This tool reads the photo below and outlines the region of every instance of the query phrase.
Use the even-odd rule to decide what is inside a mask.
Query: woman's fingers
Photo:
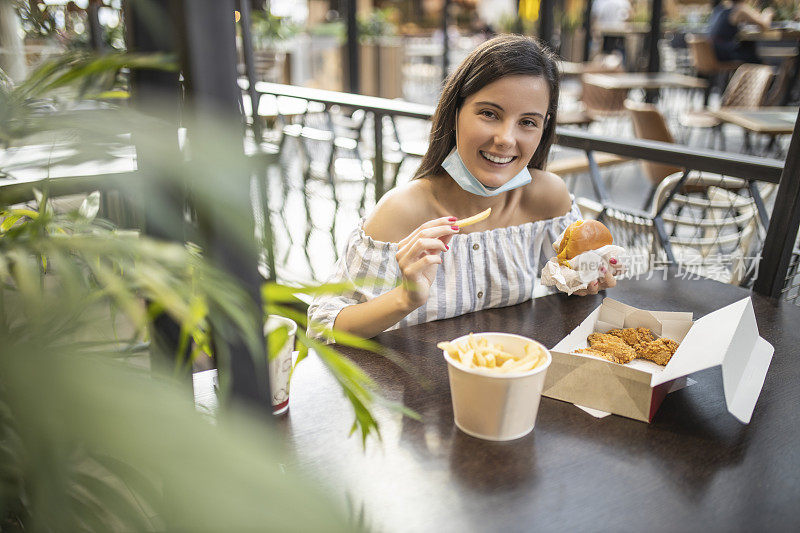
[[[625,266],[619,262],[617,258],[611,258],[609,261],[610,271],[611,269],[611,274],[615,277],[622,275],[625,271]]]
[[[605,270],[604,277],[600,278],[599,281],[600,286],[602,286],[602,289],[612,288],[612,287],[616,286],[617,281],[613,273],[609,270]]]
[[[415,246],[419,252],[417,242],[424,241],[430,244],[430,241],[437,240],[442,244],[442,251],[446,250],[442,239],[445,237],[451,237],[459,231],[453,226],[447,226],[436,226],[422,230],[416,234],[414,238],[402,241],[398,244],[398,253],[404,255],[410,252]],[[429,248],[440,248],[437,246],[429,246]]]
[[[424,269],[433,264],[442,264],[442,258],[438,255],[426,255],[411,264],[404,270],[405,277],[413,279]]]
[[[455,217],[442,217],[425,222],[414,230],[405,238],[399,241],[397,245],[402,246],[413,240],[415,238],[422,232],[432,228],[450,229],[456,219]]]
[[[427,238],[422,238],[415,241],[405,248],[402,252],[398,252],[397,257],[398,262],[402,268],[414,262],[424,255],[437,255],[448,250],[447,246],[439,239]]]

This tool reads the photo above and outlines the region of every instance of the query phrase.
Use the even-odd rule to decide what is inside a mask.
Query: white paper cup
[[[279,350],[275,357],[268,361],[269,365],[269,377],[273,414],[277,415],[285,413],[289,406],[289,382],[292,366],[292,353],[294,348],[297,324],[289,318],[276,315],[268,315],[264,328],[265,339],[273,331],[283,326],[288,327],[288,338]]]
[[[469,435],[486,440],[503,441],[520,438],[531,432],[534,427],[547,370],[552,360],[550,353],[543,345],[531,339],[513,334],[488,332],[473,335],[477,338],[486,338],[490,344],[501,344],[508,353],[523,355],[525,345],[532,344],[542,349],[546,355],[546,362],[532,370],[519,373],[492,373],[491,369],[469,369],[454,360],[444,351],[444,357],[447,362],[455,422],[456,426]],[[469,336],[464,336],[452,341],[458,343],[466,341]]]

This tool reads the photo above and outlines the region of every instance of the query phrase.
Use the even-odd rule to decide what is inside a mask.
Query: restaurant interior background
[[[327,278],[349,233],[386,191],[410,179],[427,147],[430,118],[445,76],[479,44],[497,33],[520,33],[541,37],[563,58],[558,139],[547,168],[564,177],[585,217],[601,217],[634,258],[627,279],[710,278],[793,304],[800,302],[797,237],[800,142],[797,137],[799,8],[797,0],[770,0],[775,12],[773,29],[749,33],[763,60],[760,70],[711,61],[701,48],[712,6],[703,0],[632,0],[629,15],[613,23],[593,18],[586,0],[129,0],[0,0],[0,355],[0,530],[231,530],[269,523],[274,530],[370,529],[362,503],[315,487],[314,475],[297,466],[285,422],[272,422],[266,353],[275,353],[285,338],[262,335],[263,313],[282,314],[299,322],[297,360],[315,353],[345,395],[358,445],[379,447],[380,420],[419,416],[354,362],[370,364],[304,337],[305,307]],[[197,408],[191,375],[219,367],[219,402]],[[340,336],[338,345],[395,356],[371,341]]]

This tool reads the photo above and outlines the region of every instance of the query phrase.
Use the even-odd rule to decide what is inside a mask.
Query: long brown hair
[[[432,126],[429,147],[412,179],[445,172],[440,166],[455,145],[456,112],[467,98],[492,82],[509,75],[531,75],[543,78],[549,86],[549,99],[548,112],[541,141],[527,166],[531,168],[543,169],[555,137],[556,116],[559,96],[559,76],[555,54],[536,39],[517,35],[503,35],[485,42],[471,52],[454,72],[448,77],[432,120]]]

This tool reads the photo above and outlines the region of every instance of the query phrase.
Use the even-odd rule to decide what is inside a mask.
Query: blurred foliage
[[[795,21],[800,20],[800,3],[796,0],[773,0],[767,4],[771,5],[775,11],[774,18],[775,21]]]
[[[151,317],[163,311],[180,324],[184,340],[192,332],[235,326],[253,350],[261,333],[248,326],[256,305],[230,278],[210,267],[190,248],[115,230],[97,218],[99,194],[93,192],[77,210],[59,214],[43,194],[38,195],[39,210],[5,206],[0,213],[0,347],[0,516],[6,519],[2,530],[58,531],[164,530],[211,531],[247,529],[290,530],[349,529],[321,494],[317,494],[296,472],[284,473],[287,458],[278,438],[261,420],[231,410],[214,425],[194,412],[190,384],[151,371],[135,354],[136,340],[142,338]],[[205,312],[210,306],[224,311],[224,322]]]
[[[396,8],[388,7],[387,8],[371,10],[368,14],[359,16],[357,22],[359,38],[362,42],[381,37],[393,36],[397,34],[398,23],[399,19],[399,12]]]
[[[499,34],[514,34],[519,33],[520,24],[522,26],[522,35],[530,35],[535,34],[538,30],[538,22],[520,18],[520,17],[515,14],[503,14],[497,24]]]
[[[124,52],[126,49],[123,24],[118,24],[114,26],[102,26],[102,38],[104,45],[111,51]],[[91,49],[90,31],[86,27],[83,32],[71,34],[66,36],[65,43],[67,50],[81,50],[86,51]]]
[[[261,48],[272,46],[281,41],[288,40],[300,31],[300,27],[287,18],[275,16],[266,11],[258,10],[254,10],[251,14],[252,19],[251,24],[252,37],[254,46]]]
[[[336,291],[342,287],[286,287],[275,283],[264,286],[264,310],[236,282],[207,263],[199,247],[164,242],[119,229],[99,217],[100,193],[89,194],[77,210],[60,211],[48,197],[51,180],[42,180],[31,205],[0,205],[0,527],[4,531],[231,530],[328,531],[360,529],[343,521],[330,503],[290,469],[279,439],[263,422],[222,402],[228,409],[215,423],[195,414],[190,386],[180,380],[189,362],[176,356],[174,372],[163,373],[157,364],[150,368],[140,351],[153,318],[165,313],[180,326],[179,354],[186,348],[211,352],[210,331],[219,339],[236,332],[254,354],[264,343],[257,323],[263,313],[283,314],[306,326],[306,316],[296,311],[297,294]],[[66,97],[107,97],[104,75],[124,67],[175,68],[169,58],[111,54],[99,57],[69,55],[41,66],[24,82],[14,87],[7,79],[0,86],[0,139],[5,145],[29,135],[47,133],[81,139],[80,152],[91,153],[92,144],[134,139],[148,170],[137,170],[137,181],[114,184],[137,209],[160,213],[158,225],[175,228],[187,225],[186,211],[176,211],[164,194],[165,187],[183,189],[190,183],[191,213],[205,213],[234,242],[254,247],[251,205],[242,205],[241,188],[253,171],[239,150],[230,150],[241,137],[240,125],[197,114],[183,117],[182,124],[190,133],[179,156],[174,109],[151,109],[146,113],[113,107],[84,112],[67,106]],[[353,362],[299,330],[300,362],[312,347],[340,385],[355,412],[354,428],[363,440],[379,431],[371,410],[380,397],[372,380]],[[392,357],[374,342],[337,332],[326,332],[340,344],[368,349]],[[219,393],[226,399],[230,384],[221,372]],[[231,356],[218,347],[216,355],[222,368]],[[398,404],[386,404],[408,415],[415,416]]]
[[[46,62],[37,67],[24,82],[16,85],[0,71],[0,145],[8,147],[12,141],[23,138],[31,134],[51,129],[48,123],[59,106],[58,91],[67,90],[65,102],[73,102],[77,99],[98,98],[107,99],[126,98],[128,94],[127,81],[119,75],[123,69],[146,68],[173,70],[177,67],[169,56],[114,53],[98,56],[86,51],[75,51]]]
[[[310,35],[320,37],[336,37],[340,42],[344,42],[346,35],[346,30],[345,21],[337,20],[316,25],[309,29]]]
[[[20,21],[27,36],[38,38],[45,38],[52,37],[56,29],[56,23],[53,14],[47,10],[46,4],[41,4],[36,0],[14,0],[14,5],[20,18]]]

